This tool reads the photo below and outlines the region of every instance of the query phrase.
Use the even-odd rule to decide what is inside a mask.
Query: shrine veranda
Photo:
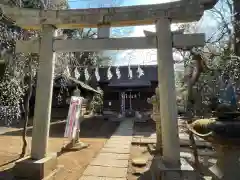
[[[174,76],[173,48],[187,49],[204,46],[205,40],[204,34],[184,34],[180,32],[171,32],[171,23],[177,23],[197,21],[201,18],[205,10],[210,9],[216,4],[217,0],[180,0],[178,1],[161,4],[108,8],[65,10],[53,10],[25,9],[14,7],[1,6],[5,16],[14,20],[17,25],[25,29],[41,30],[41,38],[28,41],[17,41],[16,46],[16,52],[31,53],[39,53],[39,67],[37,83],[35,111],[34,116],[34,125],[32,139],[31,158],[37,160],[47,157],[47,153],[50,122],[55,56],[55,52],[97,51],[104,50],[150,49],[157,48],[158,76],[158,82],[161,82],[160,91],[160,103],[165,105],[160,107],[163,151],[163,159],[167,162],[179,167],[180,155],[180,148],[178,135],[176,98]],[[117,27],[143,25],[148,25],[155,24],[156,28],[156,33],[145,33],[146,37],[137,37],[109,38],[110,27]],[[98,39],[67,40],[62,40],[55,37],[57,28],[64,29],[91,28],[98,28]]]

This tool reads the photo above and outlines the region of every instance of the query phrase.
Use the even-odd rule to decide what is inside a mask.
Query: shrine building
[[[108,71],[108,67],[99,68],[99,73],[101,78],[98,84],[104,93],[104,110],[108,110],[116,112],[124,112],[128,110],[141,111],[148,111],[152,109],[152,105],[147,103],[147,98],[149,98],[155,94],[155,89],[158,84],[157,65],[152,65],[140,66],[144,74],[139,77],[138,66],[132,66],[131,64],[132,77],[133,78],[129,77],[129,66],[121,66],[117,68],[119,68],[120,76],[117,75],[116,70],[117,67],[111,67],[112,78],[109,80],[107,73]]]

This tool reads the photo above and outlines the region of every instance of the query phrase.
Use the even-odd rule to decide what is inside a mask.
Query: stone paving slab
[[[122,138],[120,137],[112,137],[108,140],[115,139],[118,140],[116,139],[121,139],[132,140],[132,136],[123,136]]]
[[[105,148],[109,148],[114,149],[112,148],[116,148],[120,147],[115,144],[108,144],[103,147]],[[130,149],[130,146],[128,145],[123,145],[122,144],[121,149]]]
[[[132,139],[133,138],[112,138],[108,141],[110,142],[114,141],[123,142],[126,144],[127,143],[131,143]]]
[[[115,136],[111,136],[111,140],[112,138],[117,139],[128,139],[128,140],[132,138],[132,136],[123,136],[113,135]]]
[[[88,176],[83,176],[78,180],[126,180],[126,178],[116,178],[102,177]]]
[[[121,136],[119,135],[126,134],[123,136],[127,137],[131,137],[132,133],[130,132],[121,132],[114,134],[119,136]]]
[[[105,148],[105,147],[100,151],[103,152],[115,153],[120,154],[129,154],[130,152],[130,148],[126,149],[120,147],[112,148]]]
[[[114,140],[110,140],[106,143],[104,144],[118,144],[118,146],[123,145],[130,145],[132,141],[133,140],[116,140],[112,139]]]
[[[0,135],[5,133],[11,130],[11,128],[5,127],[0,127]]]
[[[118,145],[109,143],[110,144],[106,144],[105,143],[104,148],[114,148],[118,147]],[[128,144],[125,145],[121,145],[121,148],[125,149],[129,149],[130,147],[130,145],[126,145]]]
[[[128,160],[130,156],[130,154],[123,154],[109,153],[101,153],[95,158],[103,158],[103,160],[107,158],[109,158],[119,160]]]
[[[111,138],[107,141],[109,142],[114,141],[119,141],[126,144],[126,143],[130,143],[132,141],[132,137],[130,138]]]
[[[88,176],[104,177],[117,178],[125,178],[127,174],[127,168],[108,167],[96,166],[90,166],[92,165],[88,166],[86,170],[84,171],[83,175]]]
[[[120,160],[105,158],[107,159],[98,158],[97,156],[97,158],[93,160],[90,164],[91,165],[95,166],[110,167],[126,168],[128,167],[128,161],[124,160]]]
[[[126,146],[128,146],[126,145],[130,146],[132,141],[128,141],[122,142],[118,140],[119,141],[115,140],[110,140],[104,144],[106,145],[110,145],[119,146],[119,144]]]
[[[115,140],[110,140],[110,141],[105,144],[109,144],[107,145],[111,144],[115,145],[119,147],[121,146],[119,145],[129,145],[133,142],[131,141],[126,141],[122,142],[118,140],[119,141]]]
[[[126,143],[124,144],[128,143],[131,143],[132,139],[133,138],[121,138],[123,139],[119,138],[111,138],[113,139],[109,139],[108,142],[116,141],[120,141],[122,143]]]

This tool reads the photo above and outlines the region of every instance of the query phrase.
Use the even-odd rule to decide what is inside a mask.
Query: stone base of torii
[[[35,108],[32,141],[31,155],[17,162],[15,168],[16,172],[26,175],[26,179],[42,180],[57,172],[57,155],[48,153],[48,140],[49,136],[52,96],[55,56],[55,51],[64,52],[114,50],[141,49],[148,49],[157,48],[158,78],[160,85],[159,91],[160,99],[161,132],[162,134],[163,154],[161,158],[157,158],[156,172],[168,172],[169,179],[181,179],[181,172],[180,147],[178,134],[177,111],[174,72],[173,47],[184,49],[199,46],[204,46],[205,38],[203,34],[180,34],[171,32],[171,23],[182,22],[189,22],[199,20],[203,14],[204,10],[212,8],[217,0],[196,0],[192,1],[180,0],[169,3],[130,7],[107,8],[100,8],[91,13],[91,10],[44,10],[22,9],[3,6],[3,11],[6,16],[15,21],[16,24],[25,29],[41,29],[41,39],[26,42],[22,41],[17,41],[16,46],[16,52],[39,53],[39,69],[37,79],[36,101]],[[110,26],[128,26],[150,24],[156,24],[156,33],[151,37],[119,38],[109,38],[109,32]],[[60,40],[55,38],[55,32],[57,28],[90,28],[92,27],[99,28],[100,36],[96,39],[68,40]]]

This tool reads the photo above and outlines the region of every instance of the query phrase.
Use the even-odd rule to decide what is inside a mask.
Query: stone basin
[[[236,118],[238,118],[238,114],[234,113],[221,113],[225,116],[224,120],[216,118],[206,119],[199,119],[195,121],[191,124],[188,124],[188,129],[193,132],[193,134],[202,138],[209,142],[211,142],[213,146],[216,151],[218,159],[215,165],[208,169],[212,172],[213,180],[236,180],[240,179],[240,165],[239,161],[240,155],[240,121]]]
[[[219,121],[231,121],[240,120],[239,118],[240,116],[240,112],[213,112],[213,115],[218,118]]]

